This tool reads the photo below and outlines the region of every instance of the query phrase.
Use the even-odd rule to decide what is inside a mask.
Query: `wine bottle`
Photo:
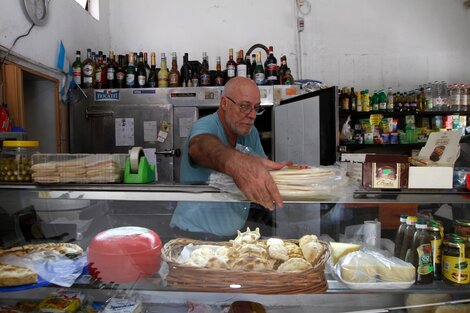
[[[227,77],[227,81],[236,76],[236,63],[233,59],[233,50],[231,47],[229,50],[229,59],[226,64]]]
[[[142,88],[146,87],[147,78],[146,73],[143,57],[143,53],[141,51],[139,54],[139,60],[137,70],[137,76],[138,88]]]
[[[236,71],[238,77],[247,77],[247,66],[244,59],[244,54],[243,50],[240,50],[238,54],[237,65]]]
[[[82,86],[82,74],[83,68],[81,60],[81,53],[78,49],[76,52],[76,58],[72,65],[73,80],[77,86]]]
[[[199,85],[202,86],[211,86],[211,79],[209,69],[208,57],[206,52],[203,52],[203,60],[199,76]]]
[[[269,52],[266,64],[266,84],[270,85],[274,85],[279,84],[278,69],[277,60],[274,56],[273,51],[273,47],[269,45]]]
[[[103,66],[102,68],[103,59],[103,55],[102,51],[99,51],[98,53],[98,57],[97,61],[95,65],[95,83],[94,87],[95,89],[99,89],[104,88],[103,85],[103,80],[102,75],[104,75],[103,70],[102,72]]]
[[[128,61],[126,73],[126,87],[129,88],[134,88],[136,75],[136,71],[134,63],[134,54],[135,53],[131,52],[128,55]]]
[[[257,85],[265,85],[265,73],[263,65],[261,59],[261,52],[257,52],[256,57],[256,65],[254,73],[255,81]]]
[[[94,84],[95,76],[94,77],[95,66],[94,59],[93,61],[91,49],[87,49],[87,58],[84,60],[83,65],[83,75],[82,88],[86,89],[89,88],[93,88]]]
[[[253,79],[252,73],[253,71],[249,56],[250,55],[246,55],[245,62],[247,69],[246,68],[247,78]]]
[[[116,81],[116,88],[125,88],[126,84],[126,75],[124,65],[124,57],[123,55],[119,55],[118,58],[118,64],[115,75]]]
[[[157,76],[156,69],[156,56],[155,52],[151,52],[151,63],[148,80],[148,87],[152,88],[156,88],[157,86],[157,79],[156,74]]]
[[[180,85],[183,87],[191,87],[192,85],[191,79],[192,77],[192,68],[188,60],[188,53],[185,53],[183,57],[183,64],[181,68],[181,81]]]
[[[172,55],[172,65],[171,69],[169,73],[169,86],[172,87],[179,87],[180,85],[180,73],[178,69],[177,62],[177,57],[176,52],[173,52]]]
[[[164,88],[168,87],[169,79],[169,73],[167,67],[166,61],[166,57],[165,53],[161,53],[161,66],[160,70],[157,75],[158,79],[158,87],[160,88]]]
[[[219,56],[217,56],[216,67],[216,73],[214,81],[214,85],[217,86],[224,86],[225,82],[221,68],[221,57]]]
[[[150,67],[148,63],[148,53],[146,52],[144,52],[144,64],[146,72],[146,83],[148,87],[148,79],[150,72]]]
[[[114,53],[113,51],[109,51],[109,55],[107,64],[106,68],[107,88],[115,88],[116,82],[115,71],[116,73],[116,65],[114,61]]]

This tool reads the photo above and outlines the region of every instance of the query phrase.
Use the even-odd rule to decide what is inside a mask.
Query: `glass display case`
[[[283,208],[270,212],[249,203],[236,200],[229,195],[207,186],[163,185],[38,185],[4,184],[0,188],[0,242],[2,249],[33,243],[52,242],[71,242],[77,244],[86,252],[98,233],[119,227],[139,227],[151,230],[157,234],[163,245],[174,239],[184,237],[201,239],[197,234],[178,230],[169,226],[176,207],[183,203],[188,207],[201,203],[219,204],[221,213],[231,208],[230,204],[243,203],[250,212],[243,228],[248,226],[252,229],[259,227],[262,238],[298,239],[306,234],[315,234],[325,241],[343,241],[347,235],[358,234],[354,230],[366,221],[380,221],[381,249],[392,251],[400,214],[409,214],[441,220],[446,232],[453,232],[453,220],[469,218],[470,193],[461,192],[381,192],[361,191],[329,201],[286,201]],[[79,291],[86,295],[89,302],[103,303],[112,297],[131,297],[140,299],[146,312],[189,312],[188,303],[201,305],[210,312],[226,312],[234,301],[252,301],[262,304],[267,312],[354,312],[364,310],[372,312],[427,312],[419,309],[428,309],[432,305],[461,305],[470,301],[470,285],[453,286],[439,280],[430,284],[418,285],[414,284],[404,289],[352,289],[338,280],[327,263],[325,270],[327,288],[325,292],[310,294],[301,293],[287,294],[280,293],[266,294],[255,292],[217,292],[205,290],[203,282],[200,289],[186,290],[168,286],[164,276],[168,271],[167,265],[163,260],[159,272],[139,281],[121,283],[100,281],[93,278],[85,265],[82,273],[68,290]],[[0,287],[0,303],[10,305],[23,301],[40,301],[60,287],[55,284],[45,284],[20,288],[15,291]],[[236,233],[232,236],[221,236],[220,242],[236,237]],[[115,257],[109,257],[109,264],[119,262]],[[208,240],[213,241],[217,239],[215,235]],[[200,277],[201,282],[208,278]]]

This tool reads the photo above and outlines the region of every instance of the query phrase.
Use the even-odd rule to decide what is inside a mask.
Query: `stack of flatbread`
[[[72,160],[35,163],[31,168],[33,172],[32,177],[33,181],[39,183],[112,183],[122,181],[122,169],[119,163],[111,159],[102,160],[98,160],[91,158],[81,158]]]
[[[331,199],[333,195],[331,193],[332,187],[335,177],[335,172],[327,168],[304,166],[289,166],[277,171],[271,171],[270,173],[278,188],[280,193],[284,200],[324,200]]]
[[[33,244],[7,249],[0,249],[0,258],[6,256],[13,255],[18,257],[22,257],[35,252],[53,250],[61,254],[70,258],[74,258],[82,255],[83,251],[81,247],[75,244],[69,243],[45,243],[43,244]],[[11,286],[15,286],[38,283],[38,276],[36,272],[28,268],[21,266],[10,264],[5,264],[0,262],[0,287]]]

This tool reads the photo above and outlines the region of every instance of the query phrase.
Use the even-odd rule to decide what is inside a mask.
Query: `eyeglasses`
[[[234,101],[234,100],[227,96],[225,96],[226,98],[235,104],[239,107],[241,113],[246,114],[248,114],[252,112],[254,110],[257,116],[264,114],[265,109],[260,106],[256,106],[249,104],[241,104]]]

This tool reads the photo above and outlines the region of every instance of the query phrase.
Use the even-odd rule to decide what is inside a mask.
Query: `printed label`
[[[264,84],[265,82],[265,74],[263,73],[255,73],[255,80],[256,84],[261,85],[259,84]]]
[[[95,91],[95,101],[107,101],[109,100],[116,101],[120,100],[120,94],[119,90],[112,90],[108,89],[108,90]]]
[[[235,75],[236,70],[235,66],[231,65],[230,64],[227,68],[227,77],[234,77]]]
[[[133,87],[135,82],[135,74],[127,74],[126,77],[126,85],[129,87]]]
[[[420,245],[417,249],[418,257],[418,263],[417,272],[422,275],[426,275],[431,273],[433,272],[432,253],[432,248],[430,244],[422,244],[424,245]]]
[[[115,72],[114,68],[108,68],[107,71],[107,79],[110,80],[114,80],[115,76]]]
[[[438,240],[431,240],[432,251],[433,259],[434,264],[440,264],[441,262],[441,252],[442,240],[440,239]]]
[[[140,75],[138,77],[138,85],[141,87],[145,86],[146,80],[146,76]]]
[[[464,258],[449,256],[444,254],[442,262],[443,261],[442,273],[445,278],[450,281],[460,284],[466,284],[470,283],[469,269],[468,264],[468,260]]]
[[[93,68],[92,65],[88,65],[90,64],[86,65],[83,67],[83,71],[84,75],[89,76],[91,76],[93,72]]]

